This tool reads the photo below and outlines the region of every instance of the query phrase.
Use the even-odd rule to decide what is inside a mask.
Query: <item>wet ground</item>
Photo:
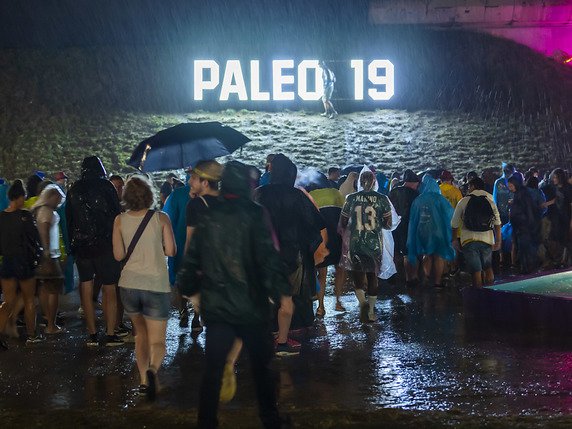
[[[380,318],[378,323],[362,326],[358,321],[357,301],[349,291],[342,298],[348,312],[335,312],[333,297],[327,297],[327,313],[302,339],[301,356],[276,359],[274,365],[280,378],[280,407],[294,417],[297,427],[376,427],[383,423],[392,427],[418,426],[423,427],[572,427],[572,345],[566,338],[548,337],[532,332],[508,332],[502,328],[464,322],[460,288],[454,284],[441,291],[425,288],[406,290],[403,286],[384,284],[375,310]],[[204,333],[194,337],[188,329],[181,329],[175,316],[169,321],[167,337],[167,355],[160,375],[163,389],[155,404],[139,398],[135,392],[138,382],[133,360],[135,350],[131,344],[116,348],[86,348],[82,321],[77,314],[77,297],[75,292],[63,298],[68,333],[29,347],[12,339],[10,351],[0,353],[0,414],[8,427],[41,426],[80,427],[155,427],[190,426],[196,417],[198,386],[204,363]],[[222,423],[227,427],[256,427],[255,397],[246,356],[242,356],[237,368],[238,390],[234,400],[221,408]]]

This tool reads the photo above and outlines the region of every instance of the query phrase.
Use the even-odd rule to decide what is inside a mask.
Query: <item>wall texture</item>
[[[371,0],[369,11],[369,20],[375,24],[420,24],[443,27],[466,27],[516,41],[548,56],[552,56],[559,51],[572,52],[572,0],[533,0],[529,1],[507,0]]]

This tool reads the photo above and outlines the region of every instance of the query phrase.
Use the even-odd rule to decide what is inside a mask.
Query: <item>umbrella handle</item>
[[[146,162],[147,155],[151,147],[149,144],[147,144],[143,155],[141,159],[140,166],[139,165],[139,170],[143,171],[142,170],[144,166],[145,160]]]

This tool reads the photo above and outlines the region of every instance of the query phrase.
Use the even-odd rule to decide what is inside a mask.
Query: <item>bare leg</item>
[[[345,269],[340,266],[336,266],[335,269],[334,286],[335,284],[336,307],[336,311],[346,311],[342,304],[340,300],[342,293],[343,286],[345,282],[346,278],[346,273]]]
[[[16,279],[1,279],[2,292],[4,301],[0,308],[0,333],[4,332],[9,325],[9,322],[16,306],[16,302],[18,298],[17,289],[17,283]]]
[[[483,280],[482,279],[482,273],[483,272],[480,271],[472,273],[472,286],[478,288],[482,287]]]
[[[36,308],[35,303],[36,285],[36,281],[35,277],[30,279],[22,280],[20,282],[20,287],[24,301],[24,311],[27,333],[29,337],[34,337],[36,334]]]
[[[117,306],[116,320],[115,327],[118,328],[123,322],[124,311],[124,307],[121,300],[119,287],[115,287],[116,293],[116,308]]]
[[[112,284],[113,285],[103,285],[102,290],[103,288],[104,315],[106,323],[107,335],[114,335],[115,325],[116,327],[117,307],[117,299],[116,286]]]
[[[291,322],[294,309],[294,305],[291,297],[283,297],[281,300],[281,304],[278,313],[278,326],[279,330],[278,335],[277,342],[282,344],[287,342],[289,329],[290,329]]]
[[[227,365],[232,365],[233,367],[236,363],[240,355],[243,346],[243,342],[241,338],[236,338],[234,341],[233,345],[227,356]]]
[[[149,349],[149,364],[148,369],[152,369],[155,373],[159,370],[165,356],[166,350],[165,342],[167,321],[165,320],[157,320],[145,319]]]
[[[146,372],[149,368],[150,360],[149,343],[146,322],[143,316],[139,314],[130,316],[133,326],[137,331],[137,335],[135,338],[135,354],[136,362],[140,377],[140,384],[145,385],[147,384],[147,377]]]
[[[318,307],[316,312],[316,316],[320,317],[325,314],[325,309],[324,302],[325,292],[327,273],[327,267],[318,268],[318,280],[320,285],[320,289],[318,293]]]
[[[492,267],[490,267],[484,271],[484,284],[487,285],[492,285],[494,282],[494,272]]]
[[[57,333],[61,331],[60,327],[56,325],[56,321],[57,311],[59,303],[59,293],[52,293],[45,288],[47,282],[46,280],[40,288],[40,296],[45,295],[45,304],[46,306],[44,314],[46,318],[47,322],[45,333],[49,334],[53,334]]]
[[[89,281],[80,283],[80,291],[81,303],[84,311],[84,315],[87,325],[88,333],[92,335],[96,333],[95,311],[94,307],[93,296],[93,280]]]
[[[437,255],[432,255],[432,280],[434,285],[440,285],[442,280],[442,277],[445,265],[445,260]]]

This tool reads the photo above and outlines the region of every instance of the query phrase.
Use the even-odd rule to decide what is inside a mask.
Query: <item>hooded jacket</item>
[[[105,252],[112,250],[112,235],[114,219],[121,211],[120,203],[115,188],[106,178],[106,172],[99,158],[94,156],[83,159],[82,164],[81,179],[74,183],[67,195],[65,212],[71,252],[79,257],[90,258],[98,256]]]
[[[422,255],[437,255],[447,260],[454,260],[455,253],[451,243],[452,239],[451,221],[453,213],[453,209],[448,201],[443,197],[436,181],[428,173],[423,178],[420,190],[420,194],[413,202],[411,208],[407,242],[408,258],[411,263],[417,262],[417,258]]]
[[[250,200],[250,192],[248,170],[243,164],[233,161],[226,165],[222,175],[221,192],[221,203],[213,207],[201,217],[193,235],[188,252],[184,259],[179,278],[179,286],[183,295],[191,296],[201,292],[201,314],[207,326],[211,323],[227,323],[235,325],[268,324],[271,316],[269,298],[278,303],[281,296],[289,293],[289,287],[284,266],[272,241],[269,222],[264,215],[263,208]]]

